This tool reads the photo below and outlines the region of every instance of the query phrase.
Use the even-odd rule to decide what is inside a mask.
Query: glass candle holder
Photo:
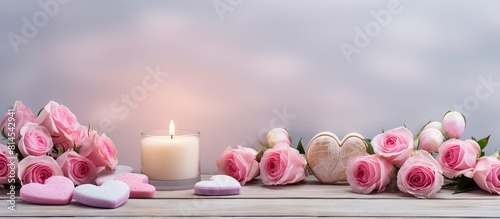
[[[149,177],[149,183],[153,185],[158,190],[179,190],[192,189],[196,183],[200,181],[200,132],[192,130],[175,130],[175,135],[169,135],[169,130],[155,130],[141,133],[141,172]]]

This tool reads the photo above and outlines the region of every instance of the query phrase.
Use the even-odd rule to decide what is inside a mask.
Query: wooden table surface
[[[73,202],[64,206],[46,206],[27,203],[17,197],[15,212],[8,210],[7,195],[7,190],[0,188],[0,216],[7,217],[70,217],[74,216],[85,217],[158,217],[162,216],[207,217],[219,217],[223,216],[238,217],[257,217],[282,216],[287,217],[320,216],[345,217],[441,217],[453,217],[500,218],[500,196],[478,191],[453,195],[451,190],[443,189],[431,199],[420,199],[398,192],[387,192],[369,195],[363,195],[352,193],[348,184],[327,185],[321,184],[313,177],[309,177],[306,181],[296,185],[278,186],[264,186],[258,180],[244,186],[240,195],[230,196],[207,197],[194,195],[193,190],[173,191],[157,191],[153,199],[130,199],[121,207],[114,209],[99,209],[86,206]]]

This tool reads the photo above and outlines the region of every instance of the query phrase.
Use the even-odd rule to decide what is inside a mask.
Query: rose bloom
[[[57,144],[63,145],[66,150],[69,147],[73,146],[72,138],[68,135],[72,132],[77,131],[77,128],[80,126],[75,115],[65,106],[58,103],[54,101],[50,101],[41,111],[39,115],[35,121],[39,124],[47,129],[53,138],[53,142],[56,146]]]
[[[435,128],[425,128],[421,133],[419,137],[419,138],[421,149],[430,152],[436,152],[444,141],[445,139],[443,133],[439,130]]]
[[[63,174],[60,168],[52,157],[46,156],[28,156],[19,162],[18,167],[18,177],[23,185],[31,183],[37,183],[44,184],[45,180],[51,177],[51,176],[60,175],[62,176]]]
[[[393,129],[389,130],[374,137],[371,142],[374,152],[389,161],[390,163],[399,167],[410,157],[412,152],[414,143],[412,134],[407,128],[403,127]]]
[[[234,149],[230,147],[227,147],[221,156],[216,160],[216,164],[218,167],[218,173],[230,176],[236,179],[242,185],[256,177],[259,173],[259,165],[256,159],[257,151],[252,148],[238,146],[238,149]]]
[[[275,145],[279,143],[285,143],[289,145],[291,144],[291,137],[290,135],[285,129],[281,128],[275,128],[268,132],[268,133],[266,137],[267,143],[268,141],[268,145],[271,149]]]
[[[11,169],[12,169],[10,165],[13,164],[15,168],[17,166],[18,161],[17,157],[13,156],[10,155],[11,150],[6,145],[0,144],[0,184],[6,184],[10,183],[9,181],[9,177]],[[14,177],[16,169],[14,169]],[[10,162],[13,161],[13,163]]]
[[[494,193],[500,195],[500,159],[497,157],[488,157],[484,156],[479,159],[477,163],[473,172],[473,178],[477,185],[483,190],[492,194]]]
[[[262,182],[266,185],[280,185],[291,184],[299,182],[303,180],[307,177],[307,173],[305,167],[307,163],[304,157],[295,149],[291,147],[285,143],[280,143],[282,144],[277,144],[272,148],[265,151],[262,157],[259,165]]]
[[[413,195],[418,198],[429,198],[440,190],[444,182],[444,178],[442,175],[442,170],[440,166],[432,156],[426,151],[420,149],[414,156],[409,158],[399,170],[397,176],[397,185],[400,191]]]
[[[437,157],[437,162],[442,166],[444,176],[451,179],[461,175],[472,178],[472,172],[475,166],[480,154],[481,149],[477,142],[472,140],[468,140],[464,141],[456,139],[450,139],[442,144],[439,149],[439,153]]]
[[[104,167],[109,170],[114,170],[118,163],[118,155],[114,144],[112,140],[104,134],[96,138],[94,147],[87,157],[89,159],[98,167]]]
[[[98,173],[97,168],[93,163],[93,162],[79,154],[71,150],[64,153],[58,157],[56,161],[65,176],[72,180],[76,185],[84,184],[93,182],[96,177]]]
[[[347,176],[347,180],[350,186],[354,192],[364,194],[368,194],[374,191],[380,192],[384,191],[386,187],[390,182],[394,174],[395,167],[387,161],[376,154],[372,154],[374,155],[359,156],[350,161],[346,169]]]
[[[98,138],[97,132],[94,130],[89,129],[87,126],[79,126],[76,131],[72,132],[70,135],[74,143],[74,144],[78,149],[78,154],[82,155],[83,156],[88,156],[92,151],[94,149],[96,138]],[[72,148],[68,148],[67,150],[74,149]]]
[[[0,132],[1,130],[3,136],[7,138],[10,132],[7,128],[15,128],[15,143],[16,141],[16,144],[20,137],[20,129],[28,122],[34,122],[35,120],[35,116],[29,108],[20,101],[16,101],[14,105],[14,115],[13,117],[15,121],[14,122],[15,126],[9,126],[8,124],[13,122],[9,122],[9,116],[10,118],[9,112],[5,113],[5,114],[0,122]]]
[[[446,113],[443,119],[442,123],[443,129],[448,136],[448,137],[453,138],[457,138],[457,139],[461,137],[464,131],[466,126],[466,122],[464,116],[460,113],[456,111],[451,111],[447,113]]]
[[[18,144],[18,148],[22,155],[26,157],[31,155],[35,156],[39,156],[44,155],[52,149],[53,145],[52,139],[47,129],[44,127],[32,122],[28,122],[22,127],[20,132],[21,136]]]

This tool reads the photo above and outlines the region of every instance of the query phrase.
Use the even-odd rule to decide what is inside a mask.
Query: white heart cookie
[[[322,182],[330,184],[339,181],[346,181],[346,168],[349,161],[353,158],[359,156],[367,155],[366,149],[367,145],[362,135],[355,133],[351,133],[345,136],[341,142],[336,135],[330,132],[321,132],[312,138],[307,147],[306,152],[306,158],[309,166],[316,178]]]
[[[214,175],[207,181],[201,181],[195,184],[194,188],[195,194],[202,195],[232,195],[239,194],[241,189],[241,185],[237,180],[232,177],[225,175]]]

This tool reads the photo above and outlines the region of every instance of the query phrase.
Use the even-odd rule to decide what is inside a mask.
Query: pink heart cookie
[[[69,179],[63,176],[53,176],[45,180],[45,184],[33,183],[27,184],[21,187],[20,192],[20,196],[24,201],[37,204],[56,205],[64,205],[69,204],[72,198],[73,193],[74,189],[74,183]]]
[[[151,184],[144,183],[144,179],[140,175],[132,173],[123,173],[113,179],[125,182],[130,188],[130,198],[152,198],[154,195],[156,190],[154,186],[150,185]]]
[[[106,181],[114,179],[117,176],[124,173],[129,173],[133,172],[133,168],[128,166],[120,165],[116,166],[116,167],[114,171],[108,170],[104,170],[100,172],[97,176],[95,180],[95,184],[99,186],[103,184]]]
[[[91,184],[80,185],[76,187],[73,193],[73,199],[78,202],[85,205],[102,208],[116,208],[124,204],[129,198],[130,192],[129,186],[125,183],[121,181],[115,180],[108,180],[100,186],[96,186]]]

